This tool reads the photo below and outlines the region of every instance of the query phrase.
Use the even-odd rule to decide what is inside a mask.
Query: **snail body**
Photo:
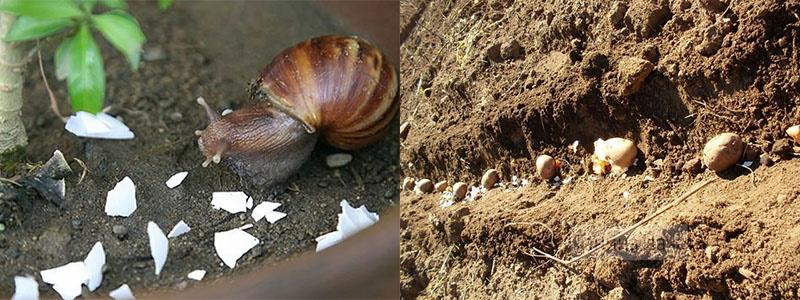
[[[399,109],[398,88],[398,76],[394,67],[378,49],[367,42],[355,37],[323,36],[304,41],[279,53],[264,69],[251,87],[251,95],[258,103],[221,116],[201,98],[197,100],[206,110],[210,123],[205,130],[197,131],[199,147],[206,159],[202,166],[222,162],[238,174],[260,185],[273,185],[287,179],[297,171],[310,154],[319,139],[337,148],[345,150],[356,150],[373,143],[385,135]]]

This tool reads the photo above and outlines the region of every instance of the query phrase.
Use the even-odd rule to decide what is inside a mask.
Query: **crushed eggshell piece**
[[[10,300],[22,300],[39,299],[38,283],[34,277],[30,276],[14,276],[15,287],[15,291]]]
[[[89,290],[92,291],[96,290],[101,284],[103,279],[103,268],[106,262],[106,256],[101,242],[96,242],[92,248],[84,261],[85,266],[89,276],[86,284]]]
[[[187,274],[187,278],[199,281],[203,279],[206,274],[206,271],[204,270],[195,270]]]
[[[228,231],[214,233],[214,244],[217,254],[225,264],[231,269],[236,266],[236,261],[243,255],[249,251],[260,242],[257,238],[244,231],[240,228],[236,228]]]
[[[53,285],[53,289],[64,299],[73,299],[80,295],[81,295],[81,287],[85,282],[89,280],[90,275],[84,263],[82,262],[73,262],[68,264],[58,267],[41,271],[40,274],[44,282]]]
[[[168,179],[165,184],[171,189],[176,187],[181,184],[183,180],[187,177],[188,173],[189,172],[183,171],[185,172],[180,172],[175,174]]]
[[[379,217],[376,213],[368,211],[366,207],[363,205],[356,209],[349,204],[346,200],[341,200],[340,205],[343,211],[337,216],[339,217],[336,231],[325,234],[316,239],[317,242],[316,253],[336,244],[362,230],[372,225],[378,221]]]
[[[235,213],[246,212],[247,208],[247,202],[250,197],[243,192],[214,192],[212,195],[212,201],[211,203],[214,209],[221,209],[227,211],[231,213]]]
[[[157,224],[151,221],[147,224],[147,230],[151,252],[151,256],[153,257],[155,266],[155,274],[159,275],[166,261],[168,254],[169,247],[167,238]]]
[[[123,284],[123,285],[116,289],[110,292],[109,295],[112,299],[117,300],[135,300],[134,294],[130,288],[127,284]]]
[[[128,217],[137,209],[136,194],[136,189],[135,185],[130,178],[126,176],[121,181],[117,183],[113,189],[108,192],[105,207],[105,211],[108,216],[117,216]]]
[[[279,203],[264,201],[258,205],[254,208],[251,214],[254,220],[257,222],[263,218],[265,218],[269,223],[273,224],[279,220],[287,216],[287,213],[273,211],[282,205]]]
[[[113,117],[105,113],[101,112],[94,115],[87,112],[80,111],[74,115],[69,117],[65,126],[66,130],[78,136],[83,137],[103,139],[133,139],[135,135],[124,123]]]
[[[182,220],[176,224],[168,234],[167,237],[169,238],[173,238],[181,235],[190,231],[192,229]]]

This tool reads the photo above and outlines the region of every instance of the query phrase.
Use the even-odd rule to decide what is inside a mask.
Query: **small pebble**
[[[775,163],[774,162],[770,156],[766,154],[762,154],[760,157],[760,160],[759,165],[770,167],[771,166]]]
[[[183,116],[181,112],[177,111],[172,113],[169,115],[170,120],[174,122],[178,122],[182,120]]]
[[[405,177],[402,183],[402,189],[409,191],[414,189],[415,183],[414,179],[410,177]]]
[[[384,198],[389,199],[393,198],[394,194],[394,189],[388,189],[384,194]]]
[[[181,281],[180,283],[176,284],[175,288],[180,291],[181,291],[185,290],[188,286],[188,282],[186,281]]]
[[[485,172],[483,176],[482,175],[481,183],[484,188],[490,189],[498,182],[499,178],[498,172],[494,169],[490,169]]]
[[[454,195],[456,199],[462,199],[466,196],[468,189],[468,187],[466,183],[462,182],[457,182],[457,183],[453,185],[453,189]]]
[[[74,230],[80,230],[81,228],[82,223],[81,221],[76,219],[77,220],[71,220],[71,225],[73,229]]]
[[[435,184],[435,190],[440,193],[445,191],[447,189],[447,185],[448,186],[446,181],[440,181]]]
[[[316,183],[318,184],[317,185],[322,188],[326,188],[328,187],[328,183],[324,181],[320,181]]]
[[[331,154],[326,157],[326,163],[329,168],[337,168],[345,166],[351,162],[352,160],[352,155],[345,153],[337,153],[335,154]]]
[[[126,227],[122,225],[115,225],[112,227],[112,231],[117,238],[122,239],[127,235],[128,231],[127,227]]]
[[[418,183],[417,181],[416,188],[415,188],[418,192],[425,193],[431,193],[434,189],[434,185],[431,180],[427,179],[421,179]]]
[[[142,59],[146,61],[154,61],[161,60],[166,58],[166,53],[162,47],[155,45],[151,45],[153,46],[146,46],[143,50]]]
[[[0,232],[3,232],[5,230],[6,226],[2,223],[0,223]]]

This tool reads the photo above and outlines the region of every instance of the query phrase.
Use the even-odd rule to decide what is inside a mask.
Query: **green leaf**
[[[80,3],[81,8],[83,8],[85,12],[90,13],[91,13],[97,2],[97,0],[78,0]]]
[[[126,13],[121,11],[115,11],[115,12],[92,16],[92,19],[96,27],[108,41],[126,56],[133,70],[138,69],[141,54],[142,46],[145,40],[145,36],[133,17]]]
[[[106,82],[102,58],[100,51],[92,36],[87,24],[81,24],[69,48],[69,72],[67,78],[67,83],[74,111],[85,111],[91,113],[96,113],[101,110],[105,94],[105,86]]]
[[[69,19],[41,19],[25,16],[21,16],[16,20],[14,22],[11,28],[4,38],[5,42],[11,42],[35,39],[41,37],[47,36],[60,31],[64,29],[70,25],[72,21]]]
[[[22,16],[27,16],[42,19],[71,18],[80,16],[84,14],[82,10],[78,7],[76,3],[70,0],[6,0],[0,4],[0,11],[5,11],[12,14]]]
[[[56,78],[59,80],[63,80],[68,77],[70,72],[71,56],[71,48],[73,43],[74,37],[70,37],[63,40],[56,50],[54,57],[54,62],[56,70]]]
[[[114,9],[125,9],[127,6],[125,1],[123,0],[102,0],[104,5],[107,7]]]
[[[158,3],[159,7],[162,11],[166,11],[171,5],[173,1],[174,0],[159,0]]]

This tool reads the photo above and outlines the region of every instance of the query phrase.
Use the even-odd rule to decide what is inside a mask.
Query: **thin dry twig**
[[[83,169],[77,185],[80,185],[88,172],[88,168],[85,163],[81,160],[77,158],[73,158]]]
[[[698,191],[717,179],[718,178],[713,178],[694,187],[682,195],[660,209],[656,212],[624,230],[591,249],[569,260],[564,260],[549,254],[534,247],[531,248],[540,255],[568,267],[569,265],[590,255],[606,247],[619,238],[628,234],[637,228],[641,226],[672,208]],[[534,257],[536,255],[527,254]]]
[[[50,107],[53,112],[63,121],[61,122],[66,122],[66,118],[62,115],[58,106],[58,102],[50,86],[44,71],[43,65],[43,61],[39,44],[39,42],[37,39],[37,45],[36,50],[38,58],[38,62],[40,73],[41,75],[50,99]]]

